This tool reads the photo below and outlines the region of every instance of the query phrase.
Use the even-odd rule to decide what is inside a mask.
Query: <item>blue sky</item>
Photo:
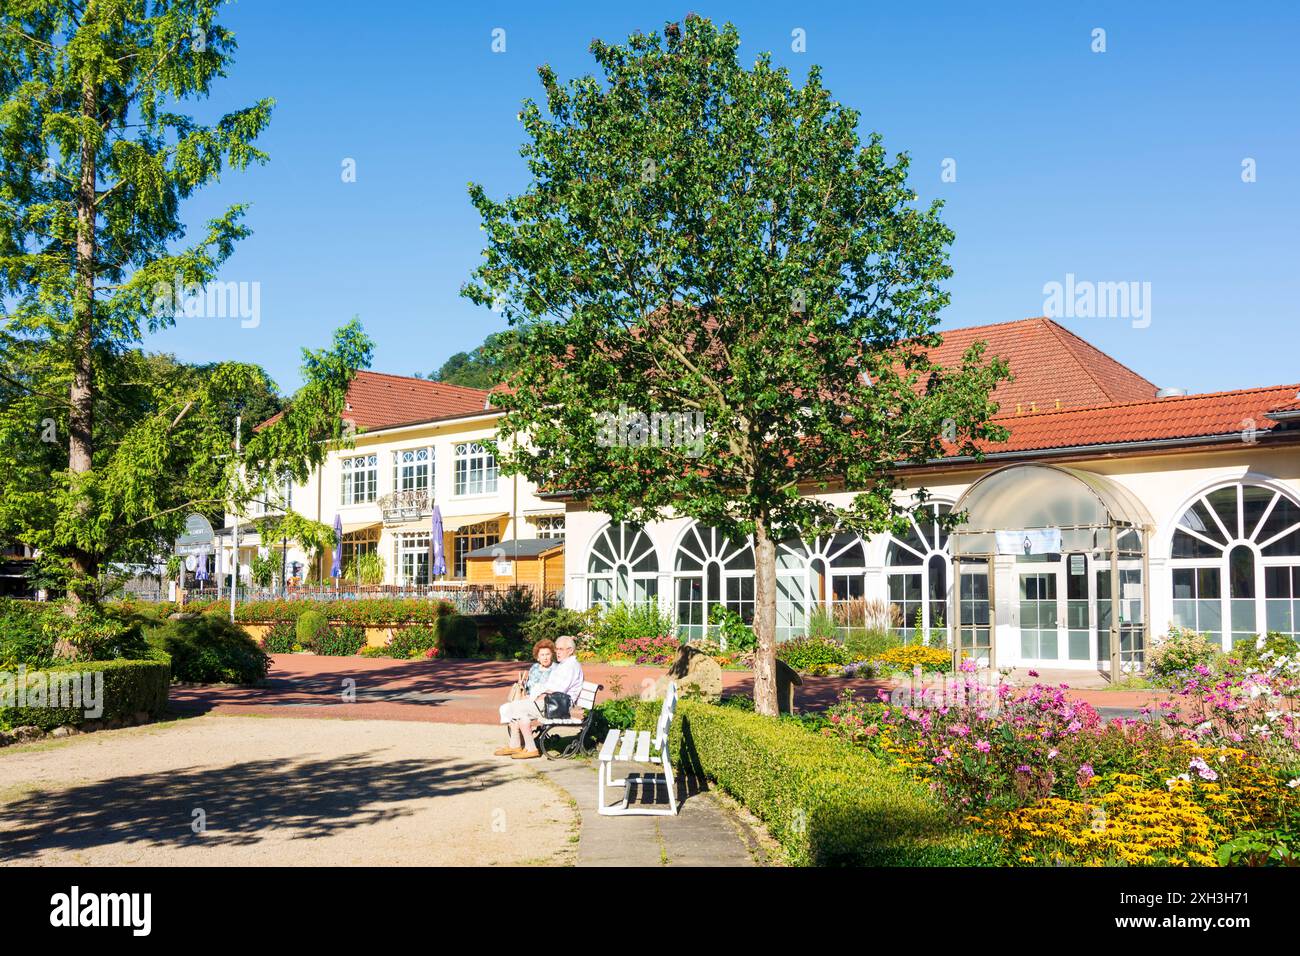
[[[357,4],[351,0],[240,0],[222,14],[240,45],[234,70],[194,112],[207,116],[271,95],[279,104],[261,144],[272,156],[269,165],[234,174],[190,200],[185,211],[194,228],[231,202],[250,202],[247,222],[254,231],[225,266],[222,279],[261,283],[261,318],[255,329],[229,319],[188,319],[146,343],[190,361],[228,359],[261,362],[286,390],[297,386],[300,347],[324,345],[332,329],[357,314],[377,344],[373,368],[398,374],[427,373],[505,323],[457,294],[482,252],[478,222],[465,193],[471,179],[498,197],[525,185],[517,112],[522,98],[539,95],[535,67],[547,61],[565,78],[592,71],[590,39],[620,40],[691,12],[738,25],[746,60],[767,49],[799,79],[816,62],[834,96],[862,113],[862,132],[880,131],[889,150],[911,153],[913,185],[923,200],[940,197],[956,237],[946,328],[1041,315],[1046,282],[1150,282],[1149,326],[1131,318],[1073,318],[1062,323],[1161,385],[1201,391],[1300,381],[1296,346],[1300,339],[1300,69],[1296,58],[1300,13],[1291,4],[1072,4],[688,3]],[[493,29],[505,29],[506,52],[491,52]],[[806,53],[791,51],[794,29],[806,31]],[[941,180],[945,159],[956,160],[956,182]],[[342,182],[342,163],[356,161],[356,182]],[[1095,28],[1105,29],[1105,53],[1092,52]],[[1255,162],[1256,182],[1242,182],[1242,162]]]

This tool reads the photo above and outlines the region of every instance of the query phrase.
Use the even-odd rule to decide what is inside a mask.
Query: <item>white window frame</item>
[[[345,506],[368,503],[376,500],[378,495],[378,453],[373,453],[366,455],[343,457],[340,463],[340,505]],[[363,490],[358,493],[358,486]]]
[[[417,447],[397,449],[393,453],[393,491],[398,493],[406,491],[423,491],[432,496],[436,474],[436,459],[434,446],[415,446]],[[423,483],[419,480],[423,476]]]
[[[453,497],[471,497],[497,493],[498,484],[498,466],[493,452],[488,449],[480,442],[459,442],[455,447],[453,481]]]

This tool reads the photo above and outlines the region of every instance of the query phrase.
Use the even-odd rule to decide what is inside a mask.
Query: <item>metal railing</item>
[[[532,585],[473,584],[457,582],[444,582],[426,585],[341,586],[337,588],[330,586],[292,587],[286,590],[241,585],[236,596],[236,603],[282,600],[327,602],[374,599],[407,599],[449,602],[462,614],[488,614],[496,601],[515,589],[532,594],[534,607],[563,607],[563,590],[542,591]],[[215,600],[218,596],[215,588],[186,590],[185,603]],[[229,589],[225,588],[219,597],[229,600]]]
[[[377,502],[382,514],[383,521],[391,523],[412,520],[431,515],[433,506],[433,495],[426,489],[415,489],[392,492],[379,497]]]

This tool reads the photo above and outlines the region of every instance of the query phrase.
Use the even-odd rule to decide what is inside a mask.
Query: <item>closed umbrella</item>
[[[341,577],[342,545],[342,525],[340,516],[336,514],[334,525],[334,530],[336,538],[331,573],[331,577],[336,578]]]
[[[439,506],[435,504],[432,511],[431,528],[431,537],[433,552],[433,561],[430,572],[431,579],[440,575],[444,575],[447,571],[443,539],[443,522]]]

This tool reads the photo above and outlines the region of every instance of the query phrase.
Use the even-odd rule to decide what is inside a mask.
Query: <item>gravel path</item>
[[[530,763],[490,756],[503,739],[499,728],[459,724],[369,720],[322,720],[209,715],[192,719],[19,746],[0,751],[0,863],[79,865],[564,865],[575,860],[578,817],[569,797]]]

